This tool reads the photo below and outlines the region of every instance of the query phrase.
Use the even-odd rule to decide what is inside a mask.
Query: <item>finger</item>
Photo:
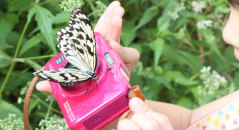
[[[107,38],[108,36],[108,41],[117,41],[115,42],[120,43],[120,38],[122,27],[122,17],[124,13],[124,9],[123,8],[119,6],[120,7],[118,7],[113,11],[111,16],[113,16],[110,22],[111,24],[113,29],[110,29],[110,33],[109,31]]]
[[[155,112],[151,110],[150,110],[145,113],[146,115],[151,117],[157,120],[162,130],[173,130],[172,124],[171,123],[169,119],[164,115],[160,113]]]
[[[157,128],[160,127],[160,129],[165,130],[173,130],[173,128],[170,121],[169,120],[165,115],[152,111],[141,99],[137,98],[134,98],[130,100],[129,105],[129,106],[131,110],[135,115],[139,115],[142,114],[149,118],[153,118],[149,121],[153,120],[155,121],[152,121],[152,124],[148,124],[148,125],[152,125],[153,128]],[[137,122],[143,122],[143,120],[141,119]],[[138,119],[133,119],[136,120]],[[145,126],[148,127],[150,126]],[[136,118],[135,116],[134,118]],[[138,116],[137,118],[139,118]]]
[[[96,32],[102,33],[101,34],[104,38],[105,36],[106,35],[108,30],[104,28],[105,24],[106,23],[110,23],[109,19],[110,21],[110,19],[106,17],[110,16],[111,10],[115,8],[116,7],[120,6],[120,2],[116,1],[115,1],[111,3],[106,9],[98,21],[94,29],[95,33]]]
[[[126,119],[119,121],[117,128],[117,130],[140,130],[140,129],[133,121]]]
[[[52,89],[50,85],[49,81],[48,81],[44,80],[46,81],[41,81],[37,83],[36,88],[37,90],[48,94],[50,96],[54,97]]]
[[[136,113],[138,114],[134,114],[131,119],[134,123],[135,121],[135,125],[136,123],[138,127],[139,126],[141,129],[146,130],[161,130],[161,127],[158,121],[152,117],[145,115],[147,114],[140,113]]]
[[[140,56],[138,51],[137,50],[133,48],[123,47],[114,41],[110,41],[109,44],[112,49],[116,51],[126,66],[129,71],[131,71],[135,65],[138,61]]]
[[[151,110],[150,109],[141,99],[140,99],[136,97],[134,98],[132,98],[129,103],[130,110],[135,114],[139,114],[142,113],[140,114],[144,113],[143,114]]]

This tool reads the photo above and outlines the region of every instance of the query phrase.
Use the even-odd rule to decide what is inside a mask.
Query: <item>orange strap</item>
[[[145,98],[141,91],[139,86],[138,85],[134,85],[136,86],[133,86],[133,89],[129,91],[128,95],[128,99],[129,97],[130,99],[136,97],[140,98],[141,100],[145,101]],[[119,119],[120,120],[126,119],[130,119],[133,115],[133,112],[130,110],[128,110],[123,114],[122,115]]]

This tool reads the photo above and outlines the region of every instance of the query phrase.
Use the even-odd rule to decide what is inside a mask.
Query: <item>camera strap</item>
[[[27,92],[25,96],[24,103],[23,113],[24,125],[24,129],[26,130],[30,130],[29,115],[29,109],[30,99],[35,86],[39,78],[40,77],[34,77],[31,82],[28,88]],[[42,70],[45,68],[43,67],[41,70]]]

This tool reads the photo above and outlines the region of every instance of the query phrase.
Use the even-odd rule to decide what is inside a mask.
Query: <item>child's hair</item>
[[[228,0],[229,3],[234,6],[239,6],[239,0]]]

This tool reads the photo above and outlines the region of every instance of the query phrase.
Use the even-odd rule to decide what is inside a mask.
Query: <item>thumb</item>
[[[137,98],[132,98],[129,103],[130,110],[135,114],[143,114],[157,120],[160,125],[161,129],[164,130],[173,130],[173,127],[170,121],[167,116],[163,115],[163,114],[152,111],[141,99]]]
[[[131,110],[134,114],[139,113],[148,113],[146,112],[151,111],[149,107],[140,99],[136,97],[134,98],[132,98],[129,103],[129,106]]]

